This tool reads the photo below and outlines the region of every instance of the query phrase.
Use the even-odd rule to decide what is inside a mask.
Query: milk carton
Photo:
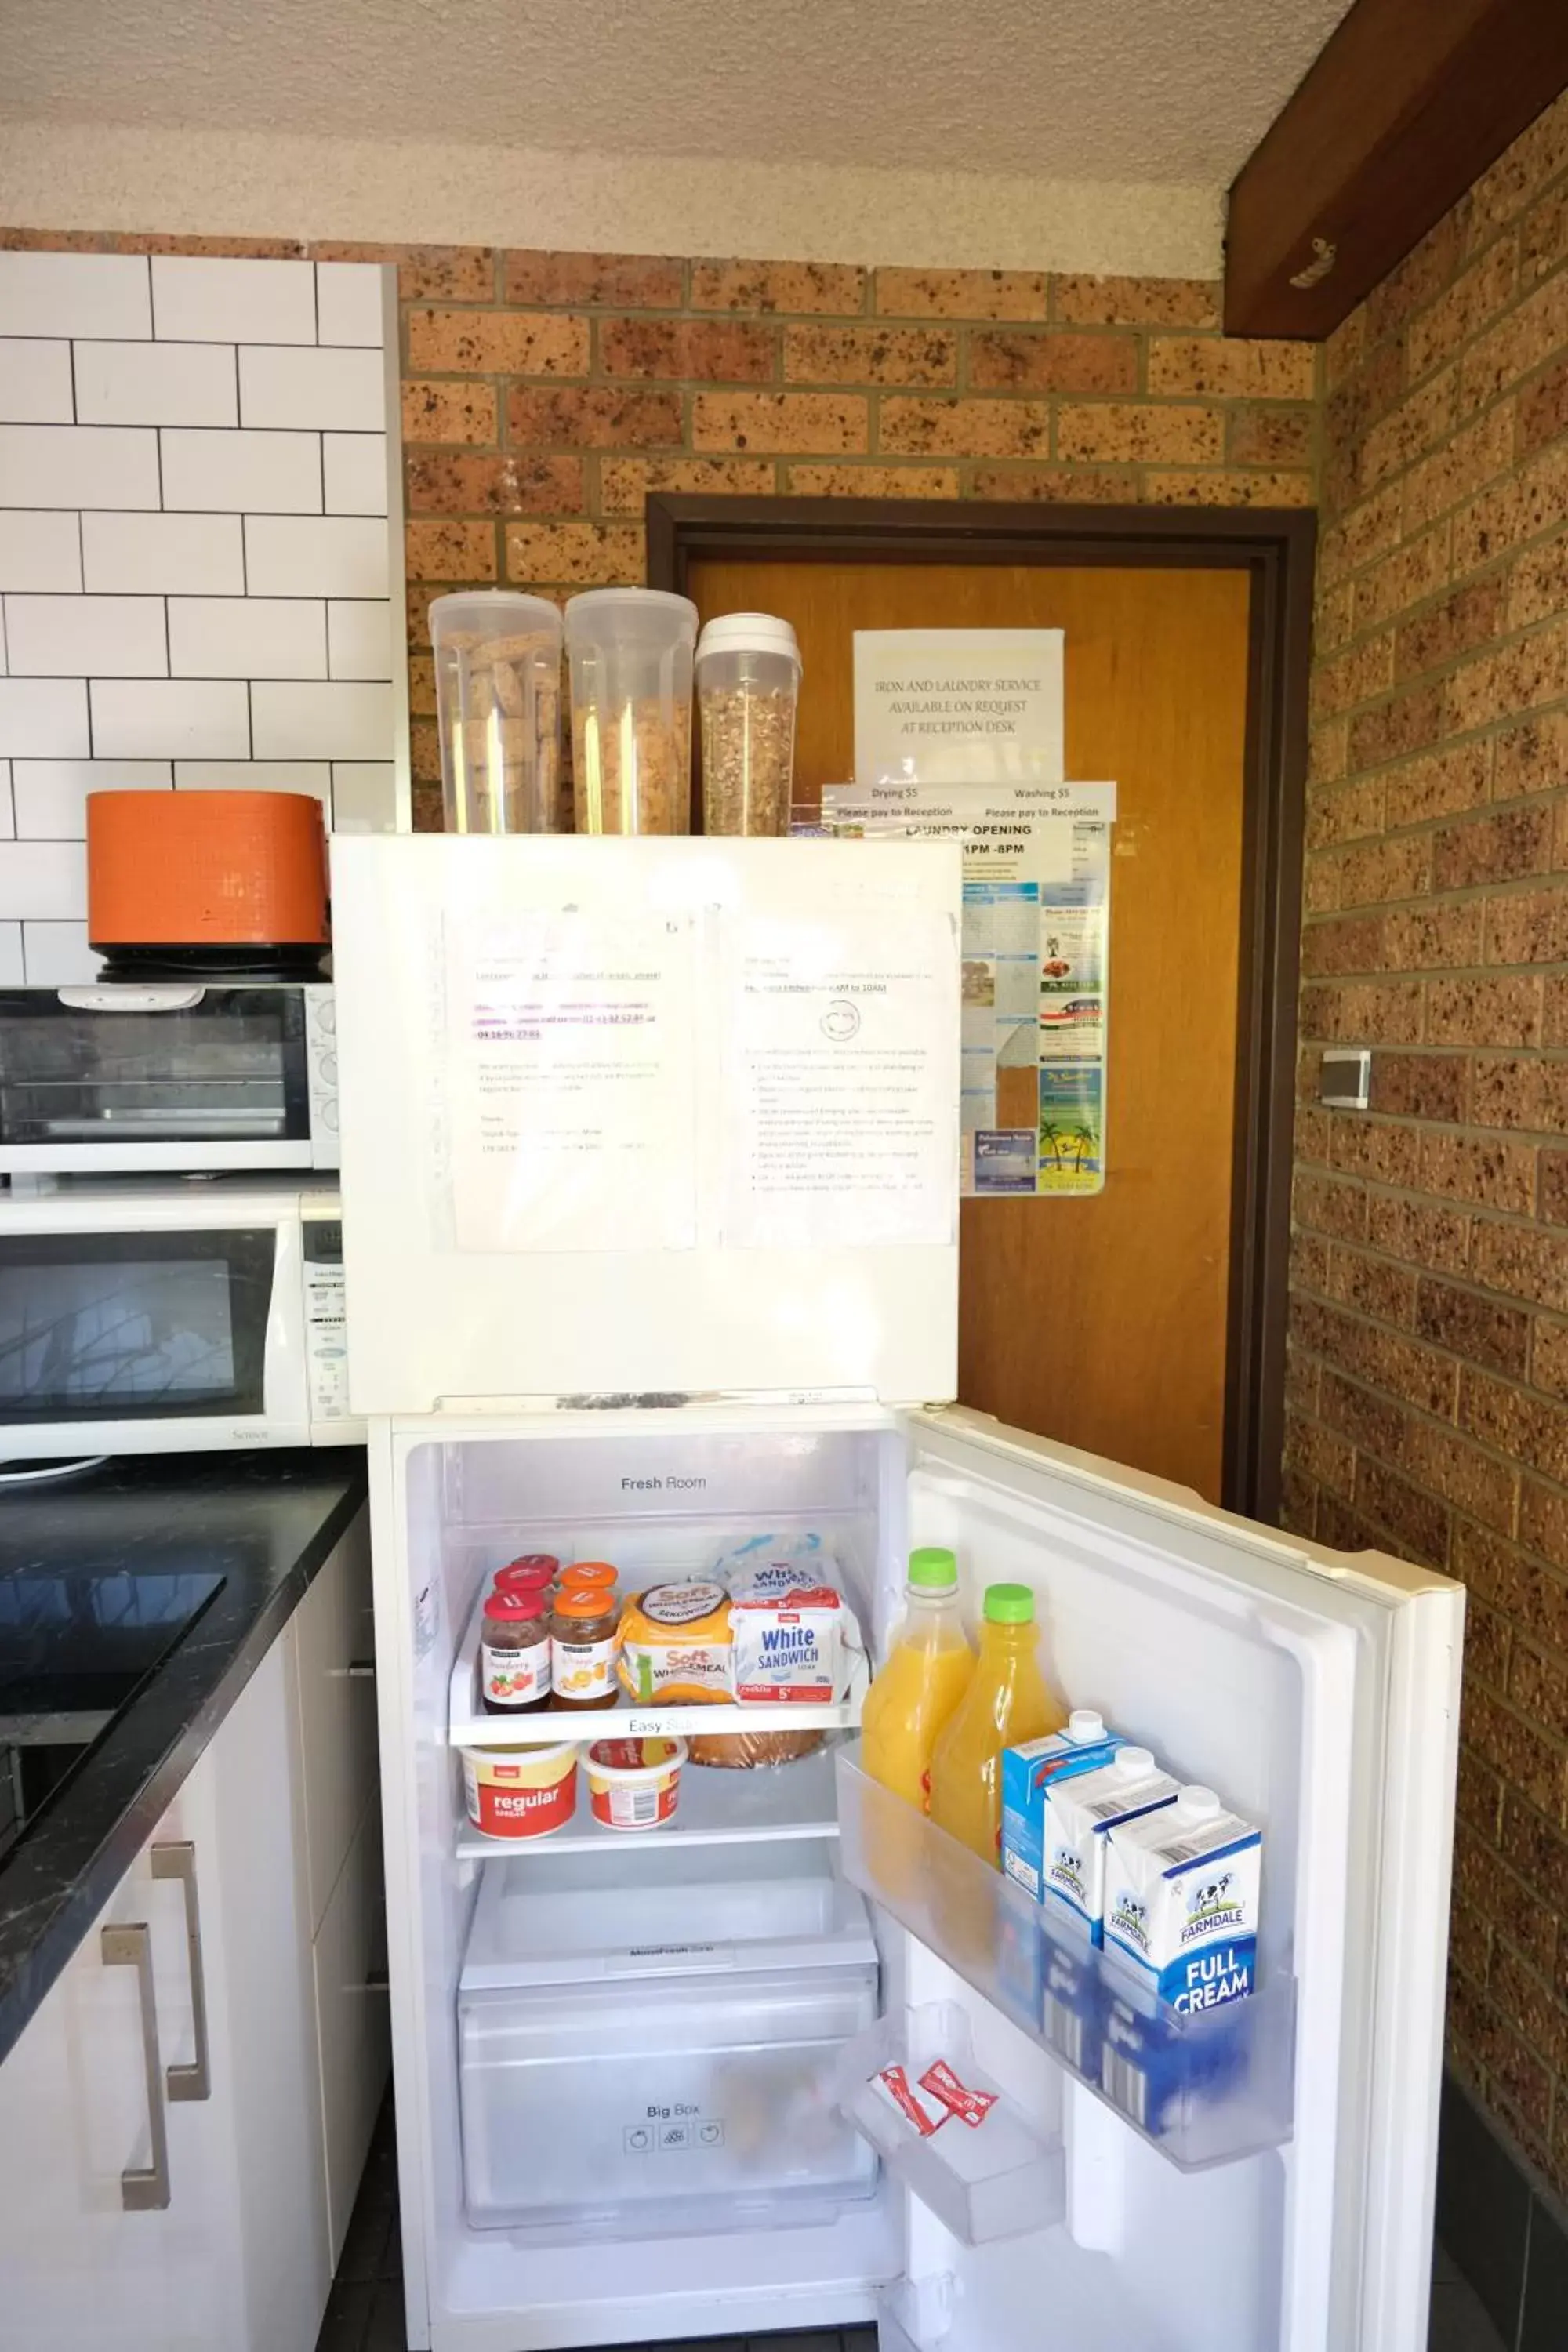
[[[1108,1733],[1102,1718],[1095,1710],[1075,1709],[1065,1730],[1004,1750],[1002,1763],[1002,1857],[1004,1872],[1039,1901],[1044,1890],[1046,1793],[1054,1781],[1091,1770],[1106,1763],[1124,1742],[1119,1735]]]
[[[1047,1905],[1065,1904],[1088,1927],[1092,1944],[1103,1942],[1105,1865],[1110,1836],[1113,1829],[1174,1804],[1179,1783],[1158,1769],[1148,1748],[1124,1744],[1104,1764],[1079,1775],[1051,1780],[1046,1789],[1044,1898]]]
[[[1212,1789],[1190,1785],[1180,1790],[1174,1803],[1113,1826],[1110,1833],[1104,1891],[1104,1934],[1107,1947],[1145,1971],[1160,2001],[1181,2014],[1192,2014],[1245,1997],[1254,1989],[1262,1839],[1259,1831],[1225,1810]]]

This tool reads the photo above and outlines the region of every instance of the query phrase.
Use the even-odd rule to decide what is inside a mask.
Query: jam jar
[[[481,1626],[480,1663],[482,1704],[486,1712],[506,1716],[542,1711],[549,1703],[552,1683],[551,1598],[546,1587],[493,1591],[485,1600]]]

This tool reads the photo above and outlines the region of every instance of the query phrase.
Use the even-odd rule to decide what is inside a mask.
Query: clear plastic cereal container
[[[558,824],[562,621],[559,610],[545,599],[509,591],[470,591],[437,598],[429,606],[442,761],[445,825],[447,832],[496,835],[555,831]]]
[[[789,622],[767,614],[739,613],[717,617],[705,625],[696,654],[695,670],[701,733],[704,832],[731,835],[783,835],[789,831],[796,718],[801,663],[795,634]]]
[[[574,597],[565,607],[565,637],[570,667],[575,827],[580,834],[678,835],[690,830],[692,667],[698,614],[689,599],[664,592],[626,587],[594,591]]]

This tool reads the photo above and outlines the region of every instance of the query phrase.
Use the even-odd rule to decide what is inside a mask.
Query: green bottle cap
[[[926,1547],[912,1550],[909,1558],[908,1580],[910,1586],[922,1590],[952,1590],[957,1585],[957,1565],[954,1551],[944,1548]]]
[[[986,1587],[984,1601],[984,1615],[987,1622],[1002,1624],[1026,1624],[1034,1622],[1035,1612],[1034,1595],[1030,1588],[1023,1584],[1005,1582]]]

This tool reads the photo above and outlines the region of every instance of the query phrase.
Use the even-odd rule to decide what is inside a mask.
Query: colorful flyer
[[[883,781],[869,786],[826,786],[818,831],[847,837],[958,836],[963,845],[961,1059],[961,1192],[975,1198],[1060,1196],[1097,1192],[1103,1187],[1110,836],[1116,787],[1105,784],[922,784]]]

